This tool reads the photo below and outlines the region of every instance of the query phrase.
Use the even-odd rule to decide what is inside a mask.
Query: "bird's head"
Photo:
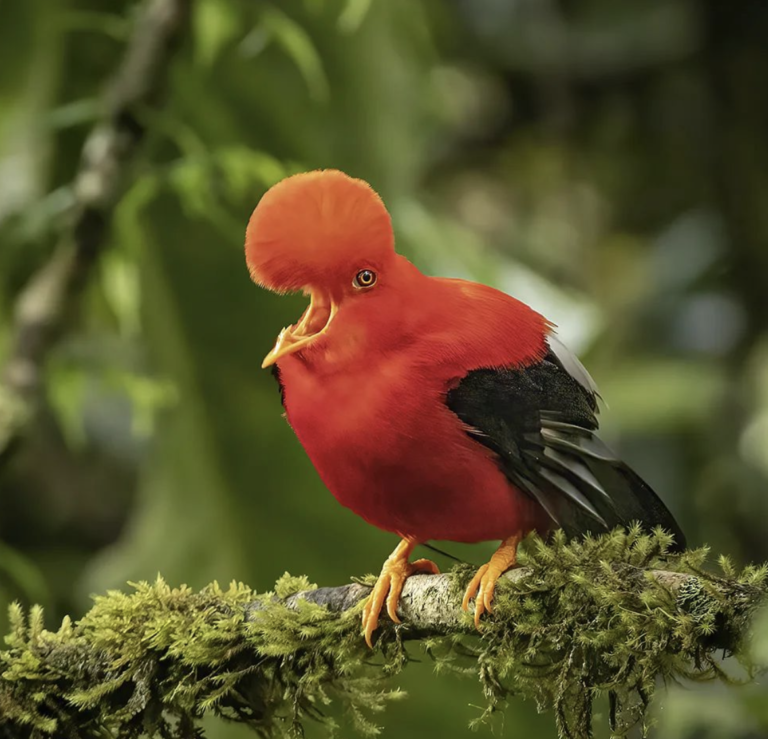
[[[246,233],[246,260],[252,279],[261,286],[278,293],[301,291],[310,297],[311,303],[298,322],[281,332],[274,347],[264,360],[263,367],[267,367],[287,355],[318,345],[321,338],[327,341],[331,325],[342,320],[347,324],[344,334],[353,338],[356,331],[349,329],[354,315],[359,326],[365,317],[369,330],[384,306],[379,300],[383,292],[396,299],[391,290],[393,283],[403,280],[403,273],[415,269],[395,253],[393,232],[389,215],[381,199],[367,183],[336,170],[322,170],[292,176],[276,184],[264,195],[251,216]]]

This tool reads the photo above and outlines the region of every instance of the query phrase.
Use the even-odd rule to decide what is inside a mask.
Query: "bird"
[[[491,612],[498,577],[517,563],[518,544],[532,531],[545,535],[560,527],[569,538],[605,532],[637,521],[645,530],[660,527],[674,536],[673,550],[686,546],[679,524],[653,489],[598,438],[598,388],[585,368],[558,338],[553,324],[528,305],[492,287],[461,279],[429,276],[396,251],[392,220],[381,198],[367,182],[332,168],[291,175],[272,186],[258,201],[246,227],[245,258],[252,281],[277,294],[302,292],[310,304],[296,323],[283,329],[262,364],[277,376],[285,416],[324,483],[337,500],[373,526],[398,535],[400,542],[385,562],[363,610],[362,634],[370,648],[384,608],[392,622],[400,623],[397,610],[405,580],[413,574],[440,572],[430,559],[410,560],[415,547],[433,541],[467,542],[501,541],[488,562],[479,568],[466,589],[461,607],[472,612],[477,629]]]

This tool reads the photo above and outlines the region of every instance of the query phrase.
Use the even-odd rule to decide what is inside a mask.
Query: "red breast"
[[[401,347],[389,347],[385,353],[358,357],[334,353],[332,331],[308,358],[299,352],[279,360],[288,420],[328,488],[340,502],[379,528],[423,539],[442,539],[468,542],[504,538],[514,532],[547,526],[547,518],[531,498],[511,486],[488,449],[473,440],[445,402],[446,393],[470,370],[486,367],[522,365],[537,361],[545,352],[546,320],[526,306],[496,290],[464,281],[421,277],[418,294],[399,307],[422,318],[407,322],[408,331]],[[344,316],[338,315],[334,331],[345,331]]]

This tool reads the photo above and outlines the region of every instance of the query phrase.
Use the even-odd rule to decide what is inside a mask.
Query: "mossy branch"
[[[723,559],[719,575],[704,571],[704,550],[667,556],[668,536],[617,531],[597,539],[567,543],[558,535],[548,544],[530,537],[522,552],[522,568],[509,574],[498,588],[494,611],[479,636],[458,605],[471,569],[462,566],[447,575],[414,577],[408,582],[401,605],[402,626],[383,622],[374,651],[367,649],[360,633],[360,606],[370,587],[362,582],[338,588],[314,589],[304,578],[282,577],[273,593],[259,595],[237,582],[225,590],[214,584],[197,593],[185,587],[172,589],[162,581],[138,584],[132,594],[113,592],[98,598],[90,612],[75,625],[67,619],[56,633],[44,630],[42,612],[35,607],[27,616],[14,606],[7,651],[0,652],[0,737],[201,737],[198,721],[208,713],[241,722],[267,737],[298,732],[307,718],[329,722],[322,710],[332,701],[342,702],[353,723],[366,733],[376,732],[369,716],[402,694],[387,684],[410,660],[405,643],[417,639],[439,667],[468,671],[479,677],[489,707],[483,719],[514,694],[535,700],[541,708],[552,709],[561,737],[591,737],[593,700],[607,693],[613,736],[623,736],[644,716],[658,679],[728,679],[718,658],[721,651],[738,656],[747,666],[746,649],[752,616],[766,595],[766,567],[750,567],[738,573]]]

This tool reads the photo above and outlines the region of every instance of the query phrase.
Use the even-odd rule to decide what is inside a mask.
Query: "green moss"
[[[502,584],[496,596],[494,618],[486,623],[476,652],[479,674],[489,703],[484,719],[512,694],[534,699],[541,710],[552,709],[562,738],[591,736],[592,704],[597,695],[608,694],[612,736],[623,736],[640,721],[645,736],[645,713],[658,680],[726,678],[718,660],[718,648],[740,655],[752,612],[765,594],[766,568],[747,568],[741,573],[724,570],[722,578],[702,570],[707,550],[690,551],[680,556],[668,556],[669,537],[661,531],[647,537],[635,529],[628,532],[619,530],[602,537],[567,543],[559,533],[548,546],[534,537],[521,554],[521,564],[531,568],[531,575],[513,583]],[[665,581],[651,574],[655,569],[694,575],[673,591]]]
[[[209,713],[246,724],[265,736],[299,733],[306,719],[319,719],[334,728],[322,711],[333,700],[342,702],[352,723],[364,733],[376,733],[370,717],[403,694],[390,688],[390,678],[406,666],[408,628],[383,625],[375,652],[368,650],[360,635],[360,605],[340,614],[304,601],[291,610],[280,600],[295,592],[312,588],[307,579],[283,576],[272,593],[259,595],[238,582],[223,590],[216,583],[197,593],[185,587],[172,589],[162,581],[136,584],[132,593],[109,592],[75,625],[66,619],[57,633],[44,631],[41,609],[11,608],[12,630],[0,655],[0,737],[195,737],[197,720]],[[531,537],[520,557],[531,573],[517,582],[500,583],[493,617],[485,621],[481,638],[474,633],[470,619],[452,634],[425,639],[424,646],[442,668],[469,669],[478,675],[489,704],[485,717],[500,709],[509,695],[534,699],[542,709],[552,709],[562,737],[589,737],[593,699],[603,693],[609,694],[614,735],[621,736],[643,717],[658,677],[705,679],[724,676],[714,654],[723,646],[738,652],[753,609],[765,592],[766,569],[752,568],[738,574],[724,562],[722,577],[703,572],[704,551],[666,558],[667,537],[660,532],[650,536],[618,531],[602,538],[569,543],[557,535],[549,545]],[[656,568],[696,575],[675,592],[649,573]],[[470,574],[466,567],[455,570],[453,584],[457,597]]]
[[[381,668],[366,665],[372,656],[359,639],[359,612],[331,614],[321,607],[302,602],[297,610],[286,609],[271,593],[259,597],[249,588],[236,582],[225,590],[214,584],[197,593],[185,587],[173,589],[159,579],[154,584],[140,583],[130,595],[114,591],[96,599],[94,607],[75,627],[67,620],[56,634],[43,631],[40,609],[33,609],[26,619],[17,606],[12,609],[13,632],[6,639],[9,649],[0,655],[0,736],[102,737],[106,735],[188,737],[196,720],[209,712],[249,725],[266,736],[297,731],[305,717],[322,718],[321,709],[334,695],[348,703],[353,721],[368,734],[375,729],[364,717],[364,711],[379,711],[397,692],[383,689]],[[309,585],[305,579],[285,576],[275,589],[283,597]],[[386,648],[388,663],[401,662],[402,646]]]

